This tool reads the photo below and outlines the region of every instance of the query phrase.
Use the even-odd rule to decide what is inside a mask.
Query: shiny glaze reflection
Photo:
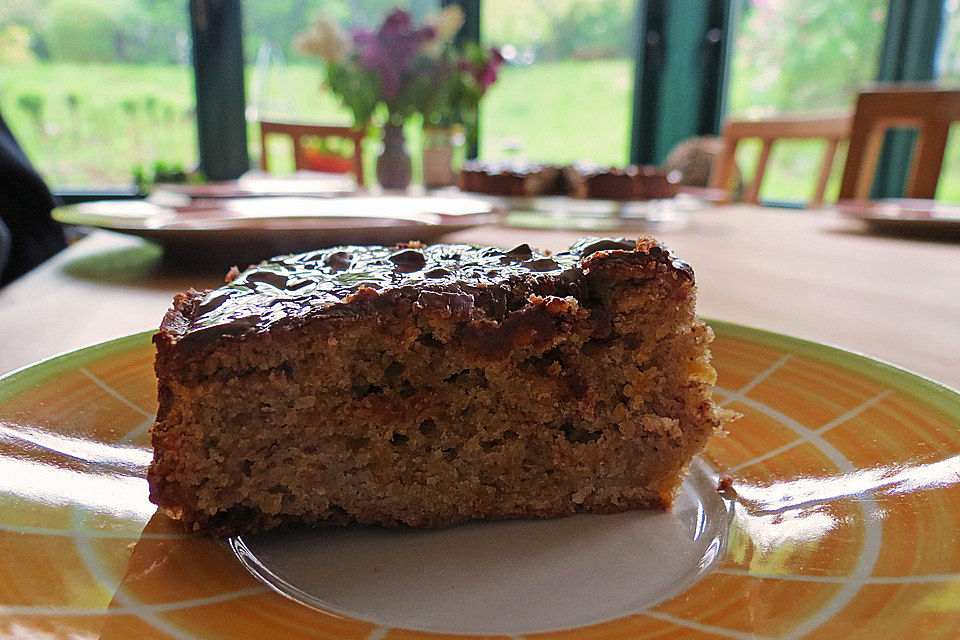
[[[414,243],[392,247],[348,246],[273,258],[240,273],[224,286],[208,293],[186,314],[183,341],[192,342],[219,336],[261,331],[273,326],[295,324],[306,318],[324,315],[350,315],[349,307],[358,292],[366,288],[379,294],[408,295],[415,304],[419,295],[439,294],[459,297],[461,305],[502,307],[506,311],[505,298],[512,288],[528,283],[516,293],[524,301],[530,292],[532,281],[561,296],[580,294],[583,273],[580,268],[581,260],[599,251],[629,251],[639,247],[634,240],[588,238],[577,242],[567,251],[551,255],[539,253],[525,243],[508,250],[462,244],[424,246]],[[640,249],[648,259],[668,264],[686,277],[693,278],[692,268],[652,241]]]
[[[941,460],[927,463],[880,466],[822,478],[800,478],[760,485],[737,485],[737,492],[740,499],[757,511],[773,511],[844,498],[860,498],[876,491],[892,495],[943,488],[960,483],[960,454]]]
[[[10,446],[15,455],[0,455],[0,499],[5,494],[27,502],[61,506],[71,505],[122,520],[131,518],[141,526],[157,510],[149,501],[144,476],[153,453],[149,450],[127,445],[112,445],[85,439],[67,436],[33,427],[0,422],[0,443]]]

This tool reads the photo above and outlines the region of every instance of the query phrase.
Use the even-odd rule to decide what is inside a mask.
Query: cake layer
[[[683,468],[720,423],[708,394],[714,375],[707,361],[710,330],[694,319],[693,272],[652,239],[586,241],[551,257],[521,246],[509,251],[457,245],[340,248],[274,259],[235,276],[220,290],[179,295],[156,337],[160,408],[153,434],[155,458],[150,470],[151,498],[190,529],[225,534],[269,528],[289,521],[441,527],[477,518],[543,517],[669,505]]]

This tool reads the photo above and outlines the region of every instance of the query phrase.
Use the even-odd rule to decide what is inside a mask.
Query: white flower
[[[328,62],[339,62],[344,60],[351,54],[351,41],[345,32],[341,29],[337,23],[324,14],[319,14],[314,20],[313,27],[297,36],[294,42],[295,49],[301,53],[316,56]]]
[[[448,41],[454,37],[464,23],[465,17],[462,7],[457,4],[450,4],[443,9],[436,16],[433,21],[433,25],[436,30],[438,40],[442,42]]]

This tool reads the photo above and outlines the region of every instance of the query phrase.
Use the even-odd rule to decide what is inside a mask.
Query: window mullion
[[[189,5],[193,43],[193,61],[195,73],[196,105],[200,169],[209,180],[228,180],[237,178],[249,169],[246,131],[242,28],[240,0],[191,0]]]
[[[935,56],[943,25],[944,0],[890,0],[884,37],[878,65],[877,78],[878,82],[928,82],[934,80],[935,66]],[[891,131],[886,134],[871,191],[871,198],[899,197],[903,194],[916,134],[908,131]]]
[[[735,0],[691,0],[682,4],[659,0],[642,0],[638,3],[633,120],[630,156],[632,162],[642,164],[661,164],[675,144],[693,136],[719,133],[720,129],[734,10],[740,4]]]

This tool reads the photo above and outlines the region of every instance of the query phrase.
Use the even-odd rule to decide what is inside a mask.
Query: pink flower
[[[484,92],[497,81],[499,68],[506,62],[499,50],[495,48],[491,48],[488,52],[488,56],[483,58],[482,61],[471,60],[468,58],[461,58],[458,64],[458,69],[463,72],[470,73]]]
[[[478,83],[485,92],[490,86],[496,82],[499,68],[503,65],[505,61],[499,50],[495,48],[490,48],[490,56],[476,74],[475,77]]]

